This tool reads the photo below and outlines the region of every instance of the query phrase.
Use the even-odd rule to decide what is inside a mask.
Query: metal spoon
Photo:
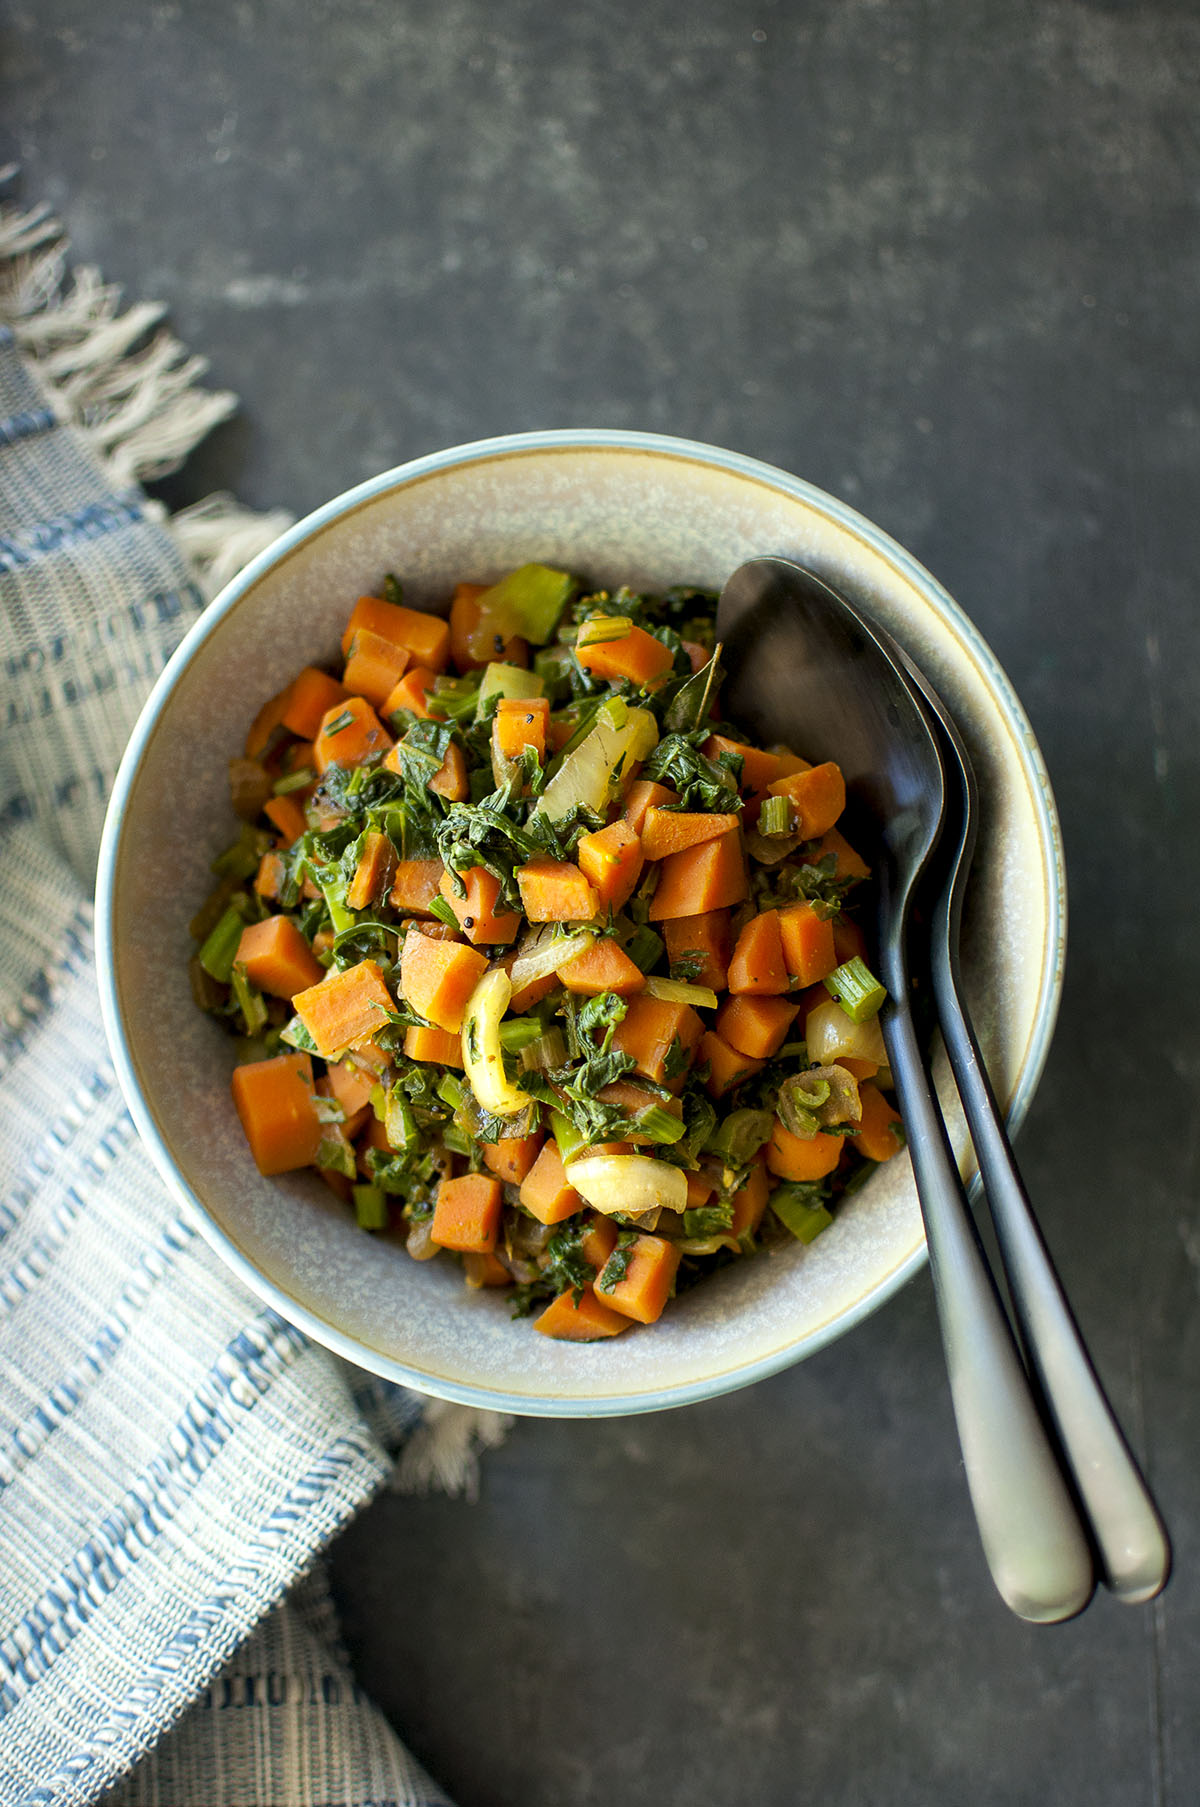
[[[931,924],[931,975],[943,1036],[972,1137],[1023,1344],[1086,1513],[1107,1588],[1126,1604],[1144,1604],[1164,1587],[1172,1565],[1169,1540],[1150,1493],[1119,1428],[1087,1352],[1030,1205],[963,999],[959,962],[962,910],[978,826],[978,794],[972,765],[954,721],[929,682],[889,637],[878,633],[932,717],[947,773],[956,777],[962,800],[956,846],[942,859],[941,889]]]
[[[974,1228],[910,1012],[907,941],[912,894],[941,834],[947,806],[945,773],[930,727],[898,669],[866,624],[851,612],[831,607],[824,586],[787,560],[760,557],[738,568],[721,593],[717,625],[728,671],[723,698],[730,714],[764,739],[788,739],[819,747],[842,766],[850,798],[871,823],[877,849],[879,973],[890,994],[880,1021],[904,1119],[925,1227],[951,1392],[969,1486],[986,1558],[999,1592],[1015,1614],[1038,1623],[1070,1618],[1085,1606],[1095,1586],[1091,1552],[1031,1393],[1029,1382]]]

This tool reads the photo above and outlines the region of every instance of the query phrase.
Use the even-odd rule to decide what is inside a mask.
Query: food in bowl
[[[839,1199],[903,1145],[875,1014],[883,998],[846,905],[868,868],[837,828],[846,797],[838,767],[753,743],[721,715],[712,594],[684,587],[658,596],[588,591],[571,574],[531,563],[490,586],[459,584],[446,619],[405,606],[395,578],[355,604],[343,637],[340,675],[309,666],[261,708],[230,771],[241,835],[213,864],[219,883],[193,923],[195,999],[239,1038],[233,1097],[256,1165],[266,1176],[313,1166],[370,1231],[402,1233],[411,1256],[460,1259],[468,1286],[506,1288],[514,1310],[551,1338],[594,1342],[659,1317],[673,1295],[717,1267],[781,1240],[809,1241],[830,1224]]]

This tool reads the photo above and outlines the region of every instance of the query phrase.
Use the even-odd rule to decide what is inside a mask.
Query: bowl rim
[[[296,1300],[261,1271],[222,1227],[179,1171],[144,1095],[121,1019],[113,942],[115,898],[125,808],[147,748],[180,676],[200,647],[262,576],[324,529],[392,490],[458,466],[532,452],[613,450],[646,453],[705,466],[744,478],[812,506],[893,566],[953,627],[1010,721],[1036,822],[1047,883],[1047,925],[1035,1015],[1022,1068],[1008,1108],[1009,1131],[1015,1133],[1025,1116],[1046,1064],[1062,994],[1067,912],[1064,846],[1048,771],[1027,715],[998,659],[963,609],[913,555],[860,512],[806,480],[742,453],[671,435],[620,429],[561,428],[522,432],[467,442],[409,460],[348,489],[300,519],[246,565],[201,612],[158,677],[141,711],[121,760],[106,814],[97,867],[96,944],[101,1012],[118,1080],[138,1131],[167,1187],[233,1273],[287,1321],[353,1364],[426,1395],[482,1408],[528,1416],[597,1417],[632,1415],[690,1404],[752,1384],[816,1353],[881,1307],[928,1259],[924,1240],[841,1315],[764,1356],[718,1374],[633,1397],[619,1393],[563,1402],[552,1395],[516,1395],[424,1373],[364,1345]]]

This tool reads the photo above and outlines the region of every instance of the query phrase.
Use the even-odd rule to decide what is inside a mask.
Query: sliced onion
[[[555,924],[547,924],[536,929],[523,940],[509,973],[511,988],[518,991],[534,981],[553,975],[562,966],[587,948],[595,937],[596,930],[579,928],[564,936]]]
[[[625,770],[646,759],[658,742],[658,725],[651,711],[636,707],[628,709],[624,723],[618,729],[601,718],[567,758],[536,802],[534,813],[555,821],[566,819],[578,805],[602,813],[609,802],[611,778],[618,768]]]
[[[826,1003],[819,1003],[807,1014],[805,1036],[810,1061],[822,1067],[845,1058],[870,1060],[880,1065],[886,1065],[887,1055],[877,1017],[862,1023],[854,1023],[836,1000],[831,999]]]
[[[683,1169],[645,1156],[633,1155],[590,1155],[585,1153],[568,1164],[566,1171],[570,1183],[588,1203],[605,1214],[638,1218],[660,1207],[681,1212],[686,1208],[687,1184]]]
[[[502,967],[495,967],[486,972],[475,987],[466,1009],[462,1033],[462,1051],[465,1074],[480,1106],[494,1115],[506,1117],[515,1116],[533,1101],[509,1080],[505,1072],[499,1029],[512,992],[512,982]]]
[[[699,1008],[715,1008],[719,1002],[715,991],[697,984],[660,977],[651,976],[646,979],[644,990],[646,994],[660,1000],[687,1004]]]

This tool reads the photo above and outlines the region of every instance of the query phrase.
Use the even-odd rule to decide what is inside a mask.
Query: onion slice
[[[566,1172],[569,1182],[591,1206],[607,1215],[639,1217],[658,1208],[682,1211],[686,1208],[687,1184],[683,1170],[668,1163],[637,1155],[590,1155],[585,1153],[567,1165]]]

